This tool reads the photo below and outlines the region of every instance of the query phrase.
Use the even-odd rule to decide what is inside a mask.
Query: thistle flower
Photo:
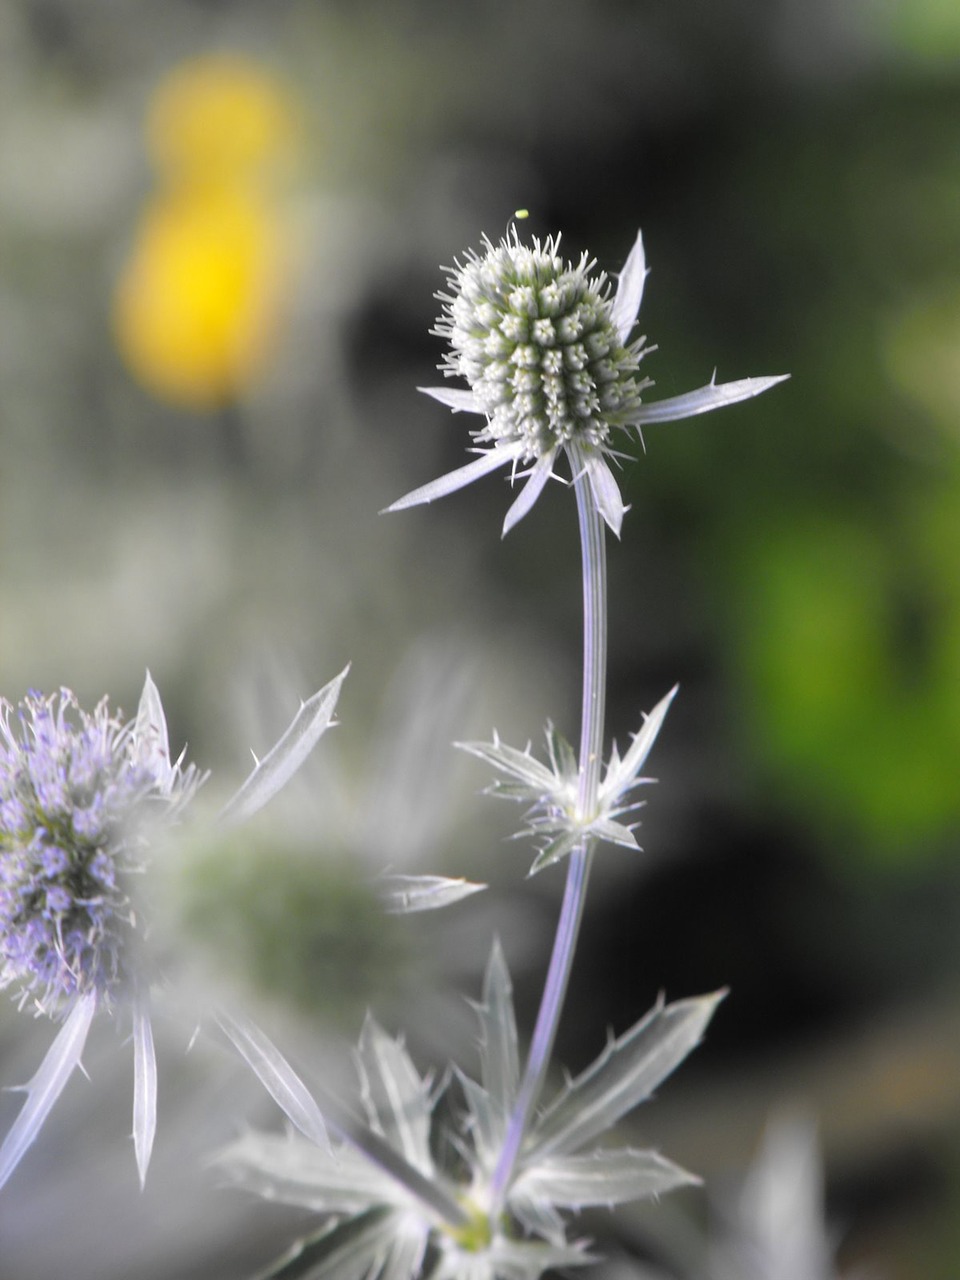
[[[394,511],[440,498],[501,467],[510,466],[511,480],[522,474],[527,480],[508,512],[503,525],[504,535],[533,507],[563,452],[570,456],[573,472],[586,471],[596,509],[618,536],[625,508],[609,462],[616,457],[614,431],[640,430],[644,424],[685,418],[755,396],[782,380],[781,376],[745,379],[723,384],[712,382],[695,391],[646,405],[640,396],[653,382],[640,374],[640,362],[654,350],[642,336],[632,340],[647,271],[641,234],[637,235],[614,292],[607,277],[585,253],[576,265],[560,258],[560,235],[525,246],[514,227],[497,246],[485,237],[481,253],[471,251],[448,272],[450,292],[437,294],[444,307],[434,332],[448,341],[451,349],[439,367],[446,377],[464,377],[470,390],[441,387],[419,388],[453,410],[484,415],[486,425],[472,432],[478,459],[409,493],[386,509]]]
[[[615,744],[598,789],[596,809],[591,812],[581,812],[579,801],[579,767],[572,748],[550,723],[546,731],[549,767],[534,757],[529,746],[523,751],[506,745],[496,735],[492,743],[460,743],[461,748],[492,765],[509,780],[496,780],[489,789],[491,794],[528,803],[525,829],[519,834],[535,836],[540,842],[540,850],[531,868],[531,875],[564,858],[588,838],[613,843],[632,850],[639,849],[634,833],[635,821],[623,822],[642,805],[630,798],[633,790],[651,780],[639,775],[676,693],[676,686],[649,713],[622,760]]]
[[[141,1184],[145,1178],[154,1139],[156,1111],[156,1065],[150,1017],[151,974],[144,953],[150,914],[143,912],[138,887],[164,829],[175,823],[203,780],[194,766],[170,759],[166,721],[158,690],[148,672],[135,720],[125,724],[104,699],[88,714],[66,688],[48,699],[32,693],[16,708],[0,699],[0,988],[18,987],[20,1005],[64,1022],[37,1073],[23,1088],[28,1097],[0,1149],[0,1187],[4,1184],[33,1140],[80,1059],[96,1011],[131,1018],[134,1050],[134,1141]],[[228,820],[242,819],[259,809],[294,772],[331,720],[343,673],[306,703],[276,746],[255,768],[223,813]]]
[[[72,999],[92,994],[107,1009],[132,986],[137,917],[131,894],[149,856],[148,826],[169,820],[190,799],[200,780],[194,766],[171,765],[156,739],[156,724],[145,734],[148,720],[124,725],[103,698],[91,715],[79,708],[74,694],[65,689],[47,699],[31,693],[16,711],[4,701],[0,709],[0,986],[19,985],[21,1009],[32,997],[38,1011],[55,1015]]]
[[[494,945],[484,980],[483,999],[477,1010],[481,1025],[479,1081],[458,1075],[467,1107],[460,1123],[448,1129],[433,1115],[438,1094],[431,1077],[421,1078],[405,1046],[368,1018],[356,1055],[364,1120],[359,1120],[328,1098],[317,1103],[279,1051],[257,1029],[224,1016],[220,1024],[299,1132],[277,1135],[249,1132],[221,1153],[215,1162],[235,1184],[271,1200],[308,1208],[322,1216],[319,1231],[296,1244],[267,1274],[283,1279],[347,1275],[370,1280],[498,1280],[536,1280],[546,1269],[586,1264],[592,1260],[584,1241],[568,1239],[567,1211],[626,1203],[697,1182],[696,1178],[654,1151],[594,1144],[648,1096],[697,1045],[719,999],[716,995],[659,1006],[615,1041],[580,1076],[568,1081],[533,1121],[503,1197],[494,1192],[494,1174],[520,1086],[518,1038],[509,976],[500,946]],[[451,1167],[442,1166],[438,1152],[450,1157]]]

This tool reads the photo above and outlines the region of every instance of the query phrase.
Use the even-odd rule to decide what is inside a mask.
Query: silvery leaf
[[[531,866],[527,876],[532,876],[566,857],[575,849],[585,844],[591,838],[583,832],[578,830],[564,830],[541,849]]]
[[[226,1174],[233,1185],[272,1201],[337,1215],[356,1214],[378,1204],[409,1204],[409,1200],[400,1186],[357,1150],[341,1143],[335,1150],[321,1148],[294,1133],[279,1135],[250,1131],[219,1152],[212,1162]]]
[[[383,896],[387,911],[393,914],[406,914],[443,908],[458,902],[486,888],[485,884],[467,881],[463,878],[452,878],[436,875],[389,874],[381,877],[380,882],[385,886]]]
[[[153,1146],[156,1127],[157,1095],[157,1065],[149,1011],[144,1000],[137,1000],[133,1011],[134,1084],[133,1133],[140,1184],[144,1186]]]
[[[299,1241],[280,1259],[258,1275],[256,1280],[368,1280],[378,1274],[393,1244],[397,1228],[395,1210],[376,1208]]]
[[[824,1219],[823,1167],[811,1118],[799,1113],[774,1117],[768,1125],[762,1148],[748,1173],[735,1204],[727,1206],[724,1216],[730,1219],[730,1231],[718,1240],[711,1259],[717,1280],[830,1280],[838,1274],[831,1259],[836,1242]],[[864,1272],[855,1273],[866,1280]]]
[[[413,1280],[421,1275],[421,1267],[428,1243],[429,1233],[424,1225],[420,1231],[413,1230],[408,1218],[395,1232],[387,1257],[376,1280]]]
[[[597,1060],[575,1079],[570,1081],[550,1106],[537,1118],[521,1161],[524,1169],[538,1163],[547,1155],[573,1153],[614,1126],[626,1114],[645,1099],[697,1045],[724,992],[658,1006],[624,1035],[610,1042]]]
[[[632,420],[639,428],[649,423],[672,421],[687,418],[757,396],[773,386],[787,379],[791,375],[783,375],[746,378],[722,384],[715,383],[715,374],[710,383],[699,389],[660,401],[642,404]]]
[[[348,667],[304,703],[286,731],[264,758],[257,763],[253,771],[221,812],[221,820],[233,824],[245,821],[259,810],[283,787],[302,765],[322,735],[330,725],[342,683],[348,671]]]
[[[548,1156],[525,1169],[510,1192],[536,1201],[541,1200],[558,1207],[578,1210],[585,1206],[614,1205],[657,1196],[684,1185],[697,1185],[697,1178],[654,1151],[625,1149],[598,1150],[590,1155]]]
[[[645,715],[642,729],[634,736],[630,747],[621,760],[617,753],[613,753],[600,788],[601,803],[610,804],[630,790],[638,781],[638,775],[654,743],[679,686],[675,687],[660,701],[650,713]]]
[[[469,1129],[476,1152],[478,1167],[488,1173],[493,1169],[502,1146],[505,1123],[502,1109],[494,1103],[488,1092],[478,1083],[458,1070],[456,1072],[466,1103],[469,1116]]]
[[[518,1038],[510,977],[500,942],[495,940],[485,974],[482,1003],[477,1009],[481,1025],[480,1051],[482,1084],[492,1103],[500,1132],[493,1139],[501,1141],[510,1112],[516,1099],[519,1080]]]
[[[169,792],[173,782],[175,772],[170,763],[168,728],[159,691],[149,671],[147,672],[132,731],[132,741],[138,760],[158,781],[165,792]]]
[[[635,242],[619,275],[618,283],[611,310],[610,318],[622,343],[626,343],[630,333],[636,322],[642,298],[644,282],[648,273],[646,266],[642,235],[639,230]]]
[[[585,468],[595,508],[598,513],[616,537],[620,536],[623,518],[626,510],[616,479],[602,455],[598,454],[586,457]]]
[[[494,447],[484,451],[471,462],[412,491],[385,508],[383,513],[391,513],[417,505],[429,503],[469,485],[474,481],[509,463],[516,463],[523,454],[523,445]]]
[[[216,1020],[267,1090],[291,1121],[304,1135],[323,1149],[330,1150],[330,1142],[322,1113],[304,1083],[269,1038],[254,1024],[240,1017],[235,1017],[221,1010],[216,1013]]]
[[[538,1280],[544,1271],[576,1266],[583,1266],[593,1260],[582,1243],[563,1244],[531,1240],[513,1240],[499,1236],[488,1249],[490,1270],[484,1274],[490,1279],[508,1277],[512,1280]]]
[[[330,1151],[327,1125],[371,1162],[387,1178],[430,1207],[432,1211],[453,1225],[462,1226],[468,1221],[466,1213],[445,1188],[413,1162],[382,1133],[361,1124],[330,1096],[326,1096],[321,1110],[297,1074],[265,1034],[253,1024],[219,1010],[216,1015],[217,1021],[269,1092],[297,1128],[320,1147]],[[365,1100],[372,1112],[380,1108],[400,1142],[407,1141],[418,1156],[421,1165],[430,1168],[429,1150],[422,1136],[422,1112],[429,1109],[427,1090],[421,1081],[420,1095],[414,1094],[411,1113],[404,1113],[411,1088],[408,1077],[417,1075],[402,1046],[395,1046],[408,1061],[397,1066],[395,1056],[381,1051],[381,1046],[368,1035],[365,1045],[366,1057],[359,1064],[364,1075]],[[398,1106],[400,1119],[392,1109]]]
[[[526,1233],[533,1236],[539,1237],[561,1246],[566,1241],[566,1226],[564,1218],[559,1209],[542,1197],[527,1194],[523,1188],[515,1191],[515,1186],[510,1188],[508,1197],[510,1210]]]
[[[531,510],[552,474],[557,450],[553,449],[540,456],[531,470],[518,496],[511,505],[503,522],[502,531],[503,537]]]
[[[79,1065],[96,1007],[96,994],[91,992],[78,999],[47,1052],[38,1070],[28,1083],[18,1087],[27,1093],[27,1099],[0,1147],[0,1188],[5,1184],[38,1134],[47,1116],[63,1090],[75,1067]]]
[[[481,414],[485,412],[479,404],[473,391],[469,390],[440,386],[442,387],[420,387],[416,389],[450,408],[455,412],[467,412]]]
[[[612,843],[633,850],[639,850],[639,846],[633,833],[628,827],[611,819],[598,819],[589,826],[590,835],[596,839]]]
[[[552,722],[548,722],[545,730],[549,756],[556,776],[566,779],[576,780],[578,773],[578,763],[573,748],[567,740],[555,727]]]
[[[485,790],[485,794],[500,798],[522,802],[536,801],[547,798],[539,795],[533,795],[529,784],[516,781],[507,781],[500,779],[495,779]]]
[[[467,742],[455,744],[461,749],[466,751],[519,781],[525,789],[523,795],[531,799],[536,799],[553,794],[557,787],[557,778],[549,769],[531,755],[529,750],[522,751],[504,744],[496,735],[492,743]]]
[[[357,1052],[357,1059],[361,1074],[362,1097],[372,1124],[394,1150],[401,1152],[407,1162],[422,1173],[432,1173],[429,1139],[431,1108],[428,1084],[422,1080],[404,1046],[384,1031],[369,1015],[362,1029]]]

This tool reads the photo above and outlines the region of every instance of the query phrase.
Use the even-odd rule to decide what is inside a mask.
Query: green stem
[[[581,815],[594,815],[597,806],[604,733],[607,623],[606,593],[607,585],[604,525],[595,507],[580,447],[570,444],[568,452],[574,476],[582,554],[584,617],[583,675],[578,801]],[[499,1213],[511,1182],[532,1111],[536,1104],[549,1064],[572,966],[583,911],[592,860],[593,841],[587,837],[569,856],[567,878],[554,944],[526,1066],[492,1181],[492,1215]]]

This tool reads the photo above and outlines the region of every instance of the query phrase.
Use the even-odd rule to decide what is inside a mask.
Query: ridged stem
[[[573,472],[580,532],[583,581],[583,676],[578,798],[579,813],[592,816],[597,806],[604,733],[607,623],[607,581],[604,524],[596,510],[580,447],[571,444],[567,450]],[[492,1181],[492,1214],[499,1214],[512,1179],[531,1114],[537,1102],[550,1061],[568,983],[585,902],[594,842],[587,838],[569,856],[566,883],[552,953],[524,1074]]]

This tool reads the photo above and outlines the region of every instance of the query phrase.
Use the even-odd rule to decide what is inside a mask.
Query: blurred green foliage
[[[918,82],[905,69],[897,80],[781,105],[762,135],[741,132],[735,118],[713,126],[708,148],[725,158],[723,172],[707,163],[702,181],[711,219],[698,228],[692,213],[683,213],[698,277],[687,278],[656,334],[664,352],[693,345],[684,321],[694,314],[696,348],[718,353],[722,377],[790,364],[795,378],[761,409],[732,421],[650,439],[650,472],[632,476],[637,503],[655,502],[658,520],[670,523],[722,629],[717,639],[738,706],[746,715],[739,734],[760,792],[797,816],[831,860],[920,862],[954,849],[960,826],[956,764],[960,756],[960,593],[960,424],[957,382],[960,352],[954,301],[960,276],[960,117],[956,85]]]
[[[395,918],[386,916],[374,890],[349,863],[314,847],[271,836],[262,822],[249,833],[238,833],[182,851],[176,884],[168,895],[172,916],[167,925],[182,951],[201,959],[213,981],[229,991],[251,990],[256,998],[354,1036],[368,1007],[385,1005],[403,993],[412,971],[409,941]]]

